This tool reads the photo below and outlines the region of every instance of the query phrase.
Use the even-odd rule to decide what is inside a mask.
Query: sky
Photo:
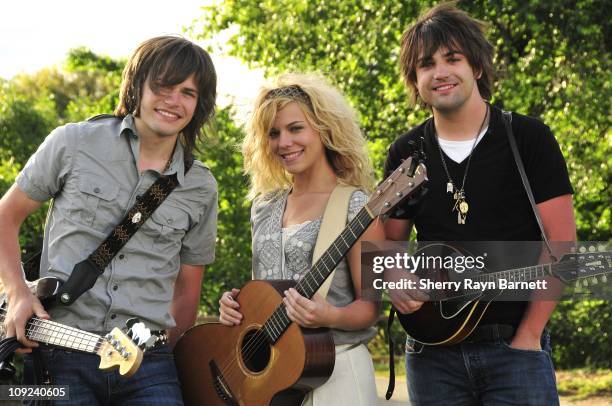
[[[172,1],[148,0],[105,0],[100,2],[87,0],[5,0],[0,11],[0,77],[8,79],[20,72],[32,73],[44,67],[61,63],[65,58],[69,49],[80,46],[88,47],[96,53],[125,58],[144,40],[158,35],[173,34],[184,34],[182,28],[190,25],[192,21],[201,15],[200,6],[209,4],[212,0],[176,0]],[[219,104],[223,106],[231,101],[236,105],[240,115],[244,115],[263,81],[262,71],[250,70],[238,60],[219,53],[212,54],[218,77]]]

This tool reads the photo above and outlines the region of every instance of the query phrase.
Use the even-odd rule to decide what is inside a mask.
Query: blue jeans
[[[53,385],[67,385],[69,389],[69,401],[54,401],[53,405],[84,405],[88,406],[103,405],[183,405],[182,397],[176,371],[173,355],[167,345],[146,351],[141,365],[135,374],[128,378],[119,375],[118,370],[104,371],[99,369],[100,358],[96,355],[69,351],[47,347],[41,349],[41,356],[51,376]],[[24,363],[24,383],[33,384],[33,371],[32,356],[26,356]]]
[[[465,342],[450,346],[423,346],[408,338],[406,346],[406,365],[408,392],[411,404],[416,406],[451,405],[535,405],[540,406],[559,405],[554,369],[550,355],[551,351],[549,334],[546,330],[541,338],[542,350],[538,351],[522,350],[511,348],[508,342],[500,338],[489,341],[473,343]]]

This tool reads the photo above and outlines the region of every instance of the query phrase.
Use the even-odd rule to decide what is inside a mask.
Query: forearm
[[[0,234],[0,279],[3,285],[3,289],[9,297],[22,291],[28,291],[21,267],[20,258],[20,247],[18,242],[19,226],[13,223],[0,213],[0,230],[3,230]]]
[[[563,292],[564,286],[562,282],[558,279],[553,277],[544,278],[546,285],[546,290],[537,290],[533,292],[524,315],[517,329],[516,335],[520,337],[523,336],[527,338],[539,339],[558,302]],[[543,262],[549,262],[549,255],[543,255]]]
[[[344,307],[338,307],[330,305],[330,309],[328,317],[328,321],[327,325],[332,328],[349,331],[360,330],[371,326],[375,324],[377,320],[379,311],[379,305],[375,302],[358,299]]]
[[[187,329],[193,326],[196,320],[199,302],[199,295],[197,300],[193,300],[192,298],[185,298],[172,301],[171,314],[175,320],[176,326],[168,331],[170,344],[173,346]]]
[[[199,304],[202,279],[204,268],[203,266],[182,265],[174,287],[173,300],[171,305],[170,312],[175,321],[176,325],[173,329],[169,330],[169,342],[172,347],[187,329],[194,325],[196,319]]]

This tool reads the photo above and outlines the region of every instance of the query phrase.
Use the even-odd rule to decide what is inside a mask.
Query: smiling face
[[[293,175],[306,174],[321,165],[325,165],[329,166],[325,154],[325,148],[322,142],[318,131],[313,128],[296,102],[291,102],[277,112],[269,133],[270,140],[270,149],[273,155],[277,157],[284,168]]]
[[[449,112],[456,111],[466,104],[471,97],[481,99],[476,80],[480,77],[480,73],[474,72],[467,59],[460,51],[440,47],[434,54],[428,57],[419,56],[416,69],[416,86],[422,100],[433,108],[441,112]]]
[[[144,84],[139,109],[139,113],[135,118],[136,128],[141,136],[150,137],[170,137],[177,136],[192,120],[198,100],[198,93],[194,73],[181,83],[171,86],[166,86],[156,83],[151,84],[149,77]]]

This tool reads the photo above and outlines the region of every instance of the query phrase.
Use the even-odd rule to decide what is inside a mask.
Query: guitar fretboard
[[[103,341],[101,336],[87,332],[49,320],[33,317],[27,322],[25,331],[26,337],[30,340],[44,343],[80,351],[92,353],[97,353]],[[0,322],[4,322],[6,310],[1,308],[0,313]]]
[[[364,206],[330,246],[321,256],[306,275],[298,282],[295,288],[302,296],[309,298],[313,296],[333,271],[342,259],[371,223],[374,218],[370,214],[366,207]],[[291,322],[287,314],[285,304],[280,304],[263,326],[263,331],[266,333],[268,340],[271,344],[275,343],[289,326]]]
[[[543,265],[538,265],[495,272],[482,274],[472,279],[479,282],[495,282],[502,278],[513,282],[526,282],[545,277],[551,274],[551,268],[552,264],[541,264]]]

